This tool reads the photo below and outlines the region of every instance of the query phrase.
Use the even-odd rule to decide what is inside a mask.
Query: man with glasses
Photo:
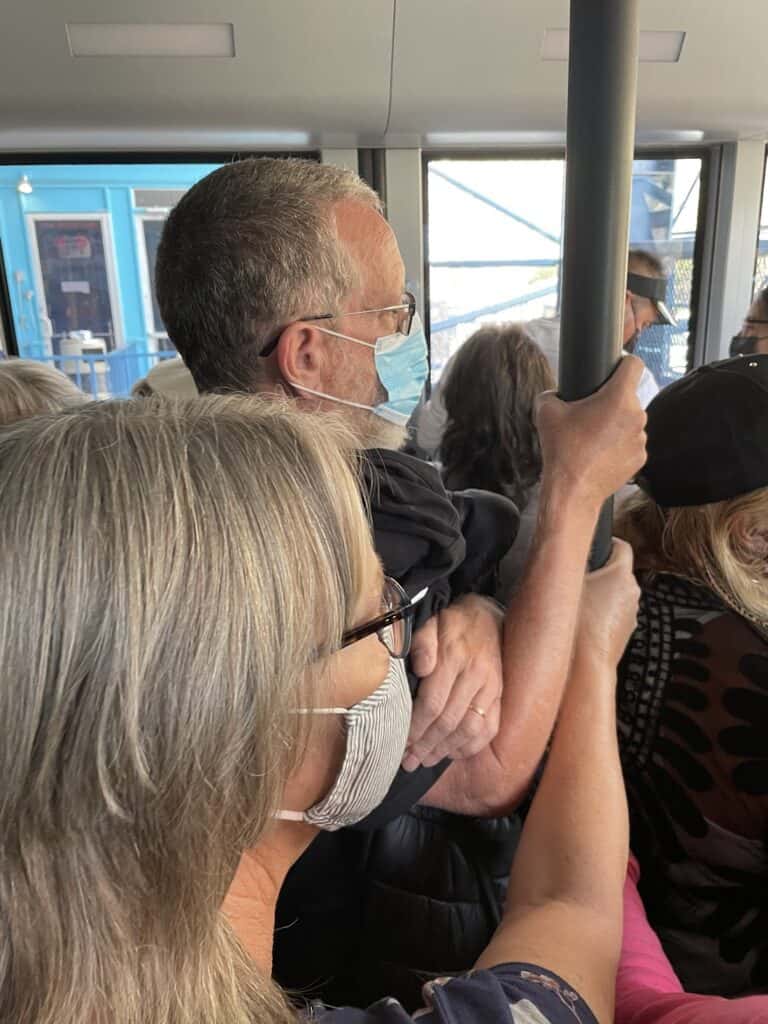
[[[637,471],[644,457],[644,416],[635,395],[640,364],[628,358],[596,397],[568,406],[551,396],[542,403],[539,426],[545,459],[540,522],[527,575],[504,621],[492,603],[471,591],[504,550],[494,550],[500,534],[511,544],[509,507],[503,499],[448,498],[433,468],[398,452],[427,374],[426,345],[397,243],[375,193],[352,172],[299,160],[258,159],[223,166],[188,191],[167,219],[157,258],[157,295],[167,331],[202,392],[236,390],[291,398],[324,413],[341,413],[366,455],[363,468],[378,552],[386,570],[412,596],[430,586],[419,608],[437,613],[415,634],[409,664],[417,690],[408,755],[383,805],[359,829],[321,835],[289,875],[278,909],[274,973],[287,988],[318,988],[327,1002],[367,1004],[388,993],[412,1005],[421,985],[416,972],[466,968],[485,945],[499,917],[499,890],[493,882],[509,868],[510,822],[477,825],[474,817],[497,818],[513,812],[527,794],[551,734],[568,672],[587,556],[600,504]],[[495,528],[474,513],[484,506]],[[432,809],[473,817],[444,818]]]

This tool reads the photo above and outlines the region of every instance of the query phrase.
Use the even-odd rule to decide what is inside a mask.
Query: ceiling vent
[[[233,58],[235,54],[233,23],[192,24],[139,24],[67,23],[66,29],[70,52],[73,57],[198,57]]]

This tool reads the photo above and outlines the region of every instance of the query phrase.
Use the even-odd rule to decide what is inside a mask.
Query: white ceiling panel
[[[389,97],[393,0],[211,0],[56,0],[26,0],[0,13],[0,132],[32,133],[77,129],[89,132],[130,130],[224,132],[304,132],[316,139],[325,133],[366,131],[380,134],[385,126]],[[209,23],[213,21],[234,25],[235,57],[71,57],[65,23]]]

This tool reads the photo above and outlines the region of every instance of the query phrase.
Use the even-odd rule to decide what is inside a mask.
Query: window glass
[[[764,175],[763,192],[757,248],[753,295],[768,285],[768,159],[766,165],[766,171]]]
[[[158,247],[162,233],[165,217],[155,215],[141,217],[142,236],[148,281],[147,285],[151,307],[149,311],[150,331],[156,335],[163,348],[171,348],[160,312],[155,289],[155,271]]]
[[[29,223],[33,230],[32,245],[35,271],[39,274],[38,289],[41,295],[41,308],[45,310],[43,329],[45,336],[58,342],[67,338],[99,336],[103,341],[105,350],[115,348],[113,299],[107,272],[104,223],[101,219],[53,218],[32,214]]]
[[[434,157],[427,164],[429,311],[432,382],[437,382],[449,357],[482,323],[555,317],[559,314],[565,167],[563,159],[454,159]],[[678,327],[652,327],[642,333],[637,349],[661,385],[683,374],[689,366],[689,327],[695,242],[698,222],[701,159],[654,159],[634,161],[630,234],[632,246],[645,249],[662,260],[669,277],[667,301],[678,321]]]
[[[0,165],[0,240],[12,319],[19,355],[56,365],[94,397],[122,396],[161,359],[173,354],[159,313],[154,286],[154,271],[158,244],[167,213],[190,186],[217,167],[219,163],[157,164]]]

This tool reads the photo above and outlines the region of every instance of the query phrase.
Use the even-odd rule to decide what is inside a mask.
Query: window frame
[[[763,206],[768,204],[768,157],[768,144],[766,144],[763,168],[763,177],[760,195],[760,202],[755,247],[755,257],[753,275],[752,301],[754,301],[760,288],[761,282],[758,281],[758,264],[760,256],[760,246],[762,223],[762,216]]]
[[[144,223],[148,221],[164,223],[170,213],[170,209],[133,208],[141,296],[146,332],[152,339],[159,351],[162,341],[168,339],[168,334],[155,323],[154,306],[152,294],[152,280]]]
[[[633,153],[633,161],[647,159],[658,160],[699,159],[701,163],[700,185],[693,253],[693,266],[688,337],[687,365],[689,369],[699,364],[703,341],[699,312],[703,307],[704,267],[706,248],[711,244],[710,237],[715,229],[707,214],[709,207],[712,166],[717,146],[682,146],[638,146]],[[428,349],[429,369],[426,392],[428,398],[431,391],[432,346],[431,341],[431,292],[429,238],[429,193],[428,184],[429,164],[432,160],[449,159],[466,161],[511,160],[525,161],[566,159],[565,146],[536,148],[496,149],[431,148],[422,150],[423,267],[424,323]]]

